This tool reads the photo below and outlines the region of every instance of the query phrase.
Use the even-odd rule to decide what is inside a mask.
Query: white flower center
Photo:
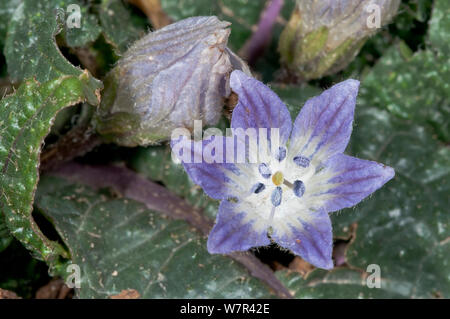
[[[239,200],[239,210],[246,212],[246,220],[253,223],[256,229],[265,229],[269,226],[276,226],[288,234],[292,227],[301,228],[302,226],[298,218],[306,221],[312,218],[311,212],[322,205],[324,201],[329,199],[332,194],[327,194],[329,186],[326,182],[330,177],[330,173],[325,171],[316,172],[315,164],[308,158],[284,150],[275,154],[267,154],[259,164],[236,164],[239,171],[238,175],[230,172],[226,174],[231,181],[230,188],[235,189],[235,195]]]

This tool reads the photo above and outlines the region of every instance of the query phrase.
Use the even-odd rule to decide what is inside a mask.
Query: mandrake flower
[[[238,103],[233,112],[231,122],[232,136],[215,136],[196,142],[186,139],[172,140],[172,149],[175,155],[182,160],[185,170],[193,181],[202,187],[207,195],[221,201],[216,222],[208,238],[207,248],[210,253],[227,253],[235,251],[244,251],[254,247],[269,245],[272,240],[319,268],[333,269],[332,252],[332,227],[329,213],[355,205],[393,178],[395,172],[392,168],[376,162],[360,159],[343,154],[350,137],[359,82],[355,80],[347,80],[332,87],[321,94],[308,100],[293,123],[287,108],[275,93],[263,84],[239,71],[231,73],[231,88],[238,96]],[[256,137],[259,154],[257,162],[229,162],[229,156],[240,155],[235,142],[230,149],[227,143],[242,139],[236,132],[240,129],[253,129],[259,129]],[[251,156],[250,142],[246,142],[245,157]],[[274,129],[278,129],[278,142],[274,138]],[[267,134],[259,128],[267,128]]]

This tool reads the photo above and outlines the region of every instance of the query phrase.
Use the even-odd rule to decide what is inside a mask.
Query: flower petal
[[[208,237],[207,248],[210,253],[219,253],[223,254],[235,251],[244,251],[253,247],[270,245],[270,241],[267,235],[267,227],[259,225],[255,219],[249,218],[249,214],[241,209],[239,204],[223,200],[220,205],[216,223]]]
[[[388,181],[394,177],[395,173],[392,168],[376,162],[360,159],[342,154],[338,154],[329,159],[324,165],[324,169],[311,178],[309,186],[310,192],[306,201],[314,200],[316,202],[322,201],[322,207],[325,211],[330,212],[336,211],[345,208],[354,206],[366,197],[381,187]]]
[[[280,99],[272,90],[262,83],[253,78],[248,76],[241,71],[236,70],[231,73],[230,84],[232,89],[238,96],[238,103],[233,111],[231,125],[233,129],[241,128],[245,130],[248,128],[266,128],[269,135],[271,128],[279,128],[280,145],[284,145],[287,141],[291,132],[292,122],[289,111],[285,105]]]
[[[227,163],[226,152],[228,138],[221,136],[214,136],[210,138],[200,141],[193,141],[189,139],[172,140],[171,145],[174,155],[180,159],[187,173],[194,183],[202,187],[207,195],[215,199],[225,199],[235,194],[239,187],[232,188],[229,184],[231,175],[239,176],[239,170],[235,164],[231,163]]]
[[[299,214],[296,225],[289,225],[289,228],[284,227],[278,227],[275,223],[273,227],[274,231],[271,237],[281,246],[290,250],[295,254],[300,256],[305,260],[317,267],[325,269],[329,269],[333,268],[332,253],[333,242],[331,221],[327,213],[323,211],[318,211],[314,212],[304,212]]]
[[[291,137],[290,156],[288,160],[292,160],[296,156],[300,156],[304,158],[312,160],[316,165],[335,154],[342,153],[345,149],[348,143],[351,133],[357,94],[359,85],[358,81],[350,79],[335,85],[321,94],[308,100],[301,110],[294,123]]]

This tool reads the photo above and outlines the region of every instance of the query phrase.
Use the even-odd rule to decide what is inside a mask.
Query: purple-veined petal
[[[189,139],[183,138],[171,141],[171,145],[174,155],[180,159],[187,173],[194,183],[202,187],[207,195],[215,199],[225,199],[231,196],[234,196],[239,187],[230,187],[231,182],[230,178],[232,175],[239,176],[240,172],[236,165],[232,163],[227,163],[226,152],[227,148],[226,143],[230,139],[222,136],[212,136],[211,138],[200,141],[193,141]]]
[[[270,139],[270,128],[279,128],[280,145],[284,145],[287,141],[291,132],[292,122],[289,111],[285,105],[275,93],[262,83],[240,71],[236,70],[231,73],[230,84],[231,88],[238,96],[238,103],[233,111],[231,125],[233,129],[241,128],[245,130],[249,128],[254,128],[257,130],[260,128],[266,128]]]
[[[209,235],[207,245],[208,251],[211,253],[219,253],[223,254],[235,251],[244,251],[253,247],[270,245],[270,241],[267,235],[267,227],[263,225],[262,228],[258,220],[251,218],[247,212],[243,210],[239,204],[223,200],[220,205],[216,223]]]
[[[316,166],[326,159],[336,154],[343,153],[348,143],[351,133],[357,94],[359,86],[359,81],[350,79],[335,85],[321,94],[308,100],[301,110],[294,123],[291,137],[290,156],[288,160],[292,160],[296,156],[311,160]]]
[[[299,212],[296,218],[295,224],[281,225],[277,223],[273,225],[273,232],[271,236],[279,245],[290,250],[295,254],[300,256],[305,260],[317,267],[325,269],[329,269],[333,268],[332,253],[333,242],[331,221],[327,213],[323,211],[316,211],[314,212]]]
[[[313,201],[317,203],[322,203],[321,207],[327,212],[331,212],[354,206],[362,200],[381,187],[388,181],[394,177],[395,173],[391,167],[372,161],[364,160],[342,154],[337,154],[328,160],[324,165],[324,169],[311,178],[310,182],[307,186],[306,191],[309,191],[308,196],[304,200],[308,202]]]
[[[208,17],[194,17],[182,20],[150,33],[134,43],[124,54],[107,77],[115,84],[105,89],[113,89],[115,97],[112,102],[104,105],[99,109],[96,128],[99,134],[106,134],[116,143],[126,146],[146,145],[165,140],[169,137],[174,129],[181,127],[192,129],[195,120],[201,120],[204,126],[216,125],[222,115],[223,99],[231,93],[228,83],[229,76],[233,68],[231,61],[231,51],[227,50],[227,42],[231,31],[229,22],[221,21],[215,16]],[[119,125],[112,123],[121,123],[128,128],[125,133]]]

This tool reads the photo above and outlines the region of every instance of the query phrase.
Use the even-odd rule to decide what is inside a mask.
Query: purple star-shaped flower
[[[185,169],[192,180],[203,188],[206,194],[221,201],[216,223],[209,236],[207,245],[209,253],[225,253],[248,250],[253,247],[270,245],[271,239],[317,267],[327,269],[333,268],[332,255],[332,228],[329,213],[355,205],[379,188],[394,176],[394,169],[376,162],[359,159],[343,154],[350,137],[359,82],[355,80],[345,80],[306,102],[293,124],[287,108],[275,93],[263,84],[239,71],[233,71],[230,81],[231,87],[238,96],[238,103],[232,114],[231,126],[234,135],[226,137],[216,136],[196,142],[184,139],[177,142],[172,139],[172,150],[182,161]],[[228,147],[227,143],[241,138],[236,135],[236,129],[265,128],[269,131],[266,135],[258,130],[257,139],[260,155],[257,162],[230,163],[227,155],[240,156],[237,146]],[[278,129],[279,145],[274,142],[271,132],[274,128]],[[187,158],[180,155],[180,149],[189,150]],[[252,153],[247,147],[246,158]]]

